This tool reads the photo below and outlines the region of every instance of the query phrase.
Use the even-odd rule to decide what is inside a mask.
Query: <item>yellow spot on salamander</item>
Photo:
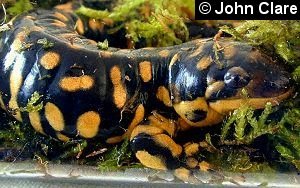
[[[153,47],[146,47],[142,49],[149,51],[153,51],[157,49]]]
[[[113,66],[110,71],[110,76],[113,86],[113,97],[115,105],[120,109],[125,105],[127,96],[127,92],[124,86],[122,81],[122,77],[121,72],[119,67],[115,66]]]
[[[171,69],[171,68],[176,62],[179,58],[179,56],[177,52],[172,58],[169,65],[169,69]]]
[[[247,54],[248,58],[250,63],[259,62],[260,60],[263,61],[265,60],[262,60],[263,56],[259,50],[253,50]],[[273,62],[272,60],[271,62]]]
[[[179,131],[186,131],[192,129],[190,128],[194,128],[192,126],[188,124],[185,120],[180,117],[179,119],[178,117],[177,123]]]
[[[59,38],[63,38],[61,39],[71,42],[71,40],[76,39],[74,38],[78,37],[78,34],[74,33],[60,33],[62,34],[57,34],[58,39]]]
[[[73,2],[67,2],[69,3],[62,4],[55,6],[55,9],[61,10],[65,12],[73,12],[74,11],[73,6],[74,5]]]
[[[18,121],[22,121],[22,119],[21,114],[19,110],[18,111],[19,107],[17,100],[20,89],[23,81],[22,72],[23,67],[25,62],[20,60],[15,63],[12,71],[10,75],[10,82],[9,80],[10,85],[10,89],[11,97],[9,103],[9,108],[13,110],[17,110],[13,115]]]
[[[171,107],[172,105],[172,103],[169,92],[167,88],[163,86],[159,86],[156,94],[157,99],[163,102],[166,106]]]
[[[133,119],[128,127],[128,129],[124,135],[123,134],[123,139],[125,138],[129,138],[134,128],[143,120],[145,112],[144,106],[141,103],[137,108],[135,112],[135,115]]]
[[[189,168],[196,168],[198,164],[198,160],[196,160],[196,159],[192,157],[188,157],[186,160],[186,163]]]
[[[65,124],[63,114],[60,110],[55,104],[48,102],[45,106],[45,116],[49,123],[55,131],[59,131],[57,132],[64,130],[64,126]]]
[[[171,137],[175,134],[176,130],[176,128],[175,121],[171,119],[166,118],[163,116],[154,111],[151,113],[154,115],[149,116],[148,119],[150,121],[150,125],[152,125],[161,129],[168,133]]]
[[[97,42],[93,40],[87,39],[86,41],[88,45],[92,45],[96,46],[98,43]]]
[[[208,68],[212,63],[213,61],[211,57],[212,56],[207,56],[202,58],[201,58],[197,64],[196,66],[198,70],[204,70]]]
[[[164,130],[157,127],[145,125],[139,125],[141,126],[137,126],[133,131],[130,137],[130,141],[131,140],[138,135],[144,133],[151,136],[151,135],[155,135],[160,134],[164,132]]]
[[[84,137],[85,138],[92,138],[96,136],[98,132],[101,121],[100,114],[94,111],[88,111],[79,116],[78,120],[77,121],[77,130],[80,136]]]
[[[165,164],[165,161],[159,157],[158,156],[154,156],[150,154],[146,151],[138,151],[136,154],[137,159],[139,159],[142,164],[147,167],[160,170],[166,170],[167,168]]]
[[[204,126],[217,124],[223,120],[223,115],[215,111],[214,109],[210,108],[203,97],[199,97],[192,101],[182,101],[176,104],[173,104],[175,110],[180,117],[187,123],[192,126],[200,127]],[[186,114],[193,113],[193,111],[196,111],[199,110],[207,112],[206,117],[205,119],[198,122],[193,122],[188,119],[187,120]]]
[[[209,170],[213,169],[212,166],[212,165],[205,161],[203,161],[199,163],[199,167],[201,171],[207,172]]]
[[[23,18],[31,20],[36,20],[36,17],[35,17],[28,15]]]
[[[56,67],[60,64],[60,54],[56,53],[57,52],[53,52],[49,51],[51,52],[46,52],[41,58],[40,62],[43,67],[48,70],[54,69]]]
[[[56,12],[55,11],[54,16],[60,20],[60,21],[67,22],[68,20],[68,18],[66,16],[59,12]]]
[[[64,142],[68,142],[70,139],[70,138],[60,133],[58,133],[56,134],[57,138],[58,139]]]
[[[57,27],[67,27],[67,25],[63,22],[59,20],[53,20],[55,21],[50,24]]]
[[[32,31],[40,32],[45,31],[45,28],[41,26],[33,26],[31,30]]]
[[[6,109],[5,106],[2,96],[1,92],[0,95],[0,107],[5,110]]]
[[[70,92],[75,92],[81,90],[86,90],[91,89],[94,85],[94,80],[91,76],[87,75],[82,75],[84,76],[74,77],[65,77],[60,80],[59,85],[62,90]]]
[[[152,67],[151,62],[147,61],[144,61],[139,63],[139,67],[140,75],[143,81],[145,82],[149,82],[152,78]]]
[[[27,35],[25,31],[23,31],[19,32],[15,37],[15,40],[13,42],[11,46],[12,46],[12,47],[15,51],[19,51],[22,47],[22,43],[24,43],[26,39],[26,35]]]
[[[106,141],[106,143],[110,144],[114,144],[119,143],[123,140],[123,136],[116,136],[114,137],[108,138]]]
[[[159,52],[159,55],[164,58],[165,58],[169,56],[170,52],[169,50],[163,50]]]
[[[188,57],[192,58],[202,53],[204,48],[204,45],[202,44]]]
[[[154,135],[153,137],[154,141],[162,147],[169,149],[171,152],[173,157],[177,157],[181,154],[182,150],[182,147],[174,142],[173,138],[172,140],[168,135],[162,134],[158,134],[160,135]]]
[[[232,45],[224,47],[223,51],[224,55],[225,60],[226,59],[230,59],[234,57],[237,53],[237,51],[236,47],[235,47]]]
[[[76,22],[76,23],[75,27],[77,28],[75,28],[78,33],[78,34],[83,35],[85,31],[85,29],[83,21],[80,19],[79,18]]]
[[[192,156],[198,152],[199,150],[199,144],[197,143],[194,143],[190,144],[184,147],[185,154],[188,156]]]
[[[100,57],[107,58],[111,58],[113,54],[113,52],[107,51],[100,51],[99,54]]]
[[[30,112],[29,115],[29,119],[32,126],[36,131],[40,133],[45,135],[41,122],[41,120],[39,112]]]
[[[220,91],[225,87],[225,83],[222,81],[219,81],[215,82],[208,86],[205,93],[205,98],[207,99],[211,97],[211,95]]]
[[[104,28],[104,23],[101,22],[96,20],[97,19],[89,19],[88,23],[89,27],[92,31],[96,32],[99,31],[97,32],[102,32]]]

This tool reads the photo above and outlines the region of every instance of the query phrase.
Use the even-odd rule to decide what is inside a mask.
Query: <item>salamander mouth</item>
[[[233,99],[218,100],[213,102],[209,102],[209,106],[217,112],[221,114],[228,114],[229,112],[234,110],[240,107],[241,105],[246,103],[255,109],[260,109],[264,108],[266,103],[269,102],[274,106],[279,104],[282,101],[286,99],[292,95],[294,90],[293,88],[286,91],[286,92],[274,97],[266,98],[250,98],[240,99],[242,98],[236,99],[237,98]]]

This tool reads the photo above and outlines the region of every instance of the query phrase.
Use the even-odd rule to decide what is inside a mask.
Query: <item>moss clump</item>
[[[15,16],[19,14],[27,12],[32,9],[34,8],[31,2],[29,1],[31,0],[15,0],[17,1],[13,3],[12,6],[7,9],[8,14],[12,16]]]
[[[177,1],[171,0],[163,1],[155,0],[151,1],[147,0],[118,0],[113,10],[96,10],[82,6],[77,10],[77,14],[100,20],[106,20],[110,19],[112,23],[111,31],[115,32],[123,28],[126,30],[126,36],[131,42],[136,43],[141,41],[145,41],[145,46],[168,46],[182,43],[188,40],[188,30],[184,22],[188,14],[187,12],[193,12],[193,3],[187,3],[183,1]]]
[[[98,49],[103,50],[107,50],[109,48],[109,44],[107,39],[106,39],[102,42],[98,42],[97,45]]]
[[[37,44],[41,44],[43,49],[48,49],[53,47],[54,45],[54,43],[50,41],[46,38],[41,38],[43,39],[39,39],[37,42]]]
[[[28,101],[27,105],[25,107],[21,107],[20,110],[22,112],[36,112],[40,111],[43,107],[43,102],[41,100],[43,96],[38,93],[39,92],[34,92],[31,97]]]
[[[226,27],[221,27],[221,30],[230,34],[234,37],[239,40],[245,40],[252,44],[252,45],[261,46],[271,51],[275,51],[279,56],[288,62],[292,64],[299,64],[300,58],[300,51],[299,47],[300,43],[300,21],[294,20],[287,20],[281,21],[273,20],[275,21],[265,20],[257,20],[253,21],[247,21],[243,23],[239,26],[233,29]]]
[[[214,168],[221,169],[226,171],[235,172],[242,172],[240,173],[249,172],[253,172],[272,173],[276,171],[265,161],[257,161],[253,160],[253,158],[257,158],[261,156],[255,156],[251,150],[251,149],[244,147],[226,146],[228,147],[224,147],[217,149],[219,150],[214,152],[216,153],[207,153],[205,156],[206,160],[210,162],[210,164],[213,164]]]
[[[116,146],[106,153],[103,158],[98,164],[98,167],[100,171],[113,171],[131,167],[136,167],[140,166],[139,164],[135,163],[133,163],[134,159],[133,153],[132,152],[130,148],[129,142],[130,141],[126,140],[121,144],[122,145]]]
[[[277,132],[277,134],[270,135],[276,144],[276,148],[277,150],[281,155],[283,157],[288,161],[295,165],[298,170],[300,170],[300,109],[296,108],[294,108],[287,112],[278,124],[279,124],[279,128]]]
[[[270,103],[267,103],[265,108],[258,118],[254,116],[254,111],[250,106],[245,105],[234,111],[232,115],[226,120],[223,126],[221,136],[221,145],[250,145],[262,136],[266,136],[273,147],[273,149],[278,151],[283,158],[287,161],[293,164],[300,170],[299,161],[300,163],[300,109],[294,108],[286,112],[280,120],[279,122],[269,118],[274,111]]]
[[[238,109],[234,111],[224,124],[222,128],[221,139],[221,143],[231,144],[229,143],[236,144],[250,144],[257,138],[265,134],[271,134],[278,130],[278,125],[274,122],[269,122],[267,118],[273,111],[271,103],[267,103],[265,108],[260,116],[259,116],[257,120],[254,116],[254,109],[247,105],[243,105]],[[231,141],[226,139],[232,132],[231,126],[234,126],[234,139]]]
[[[65,144],[65,148],[68,145],[70,145],[70,148],[66,151],[61,154],[59,158],[62,159],[66,159],[71,158],[76,156],[76,158],[80,158],[80,156],[85,148],[89,145],[88,144],[86,140],[79,140],[75,142],[68,142]]]
[[[8,17],[3,21],[7,21],[16,16],[20,14],[25,13],[35,8],[44,8],[48,9],[53,7],[58,4],[62,4],[67,2],[69,0],[46,0],[48,1],[40,0],[3,0],[5,1],[1,1],[2,5],[7,8],[5,11],[9,15],[5,15]],[[0,30],[1,32],[1,27]]]
[[[31,129],[28,125],[26,126],[13,120],[8,120],[7,122],[1,121],[0,122],[1,126],[0,133],[0,146],[4,145],[8,147],[17,147],[15,148],[22,147],[28,144],[33,137],[35,137],[36,133],[36,132]],[[15,110],[19,110],[23,112],[36,112],[42,109],[43,107],[43,103],[41,100],[42,96],[40,95],[36,92],[34,92],[28,102],[26,106]],[[9,119],[8,116],[7,119]]]
[[[21,124],[14,121],[11,121],[8,126],[8,129],[0,132],[0,140],[2,140],[1,145],[7,147],[14,147],[18,148],[19,147],[23,147],[26,142],[26,136],[25,132],[22,131]]]

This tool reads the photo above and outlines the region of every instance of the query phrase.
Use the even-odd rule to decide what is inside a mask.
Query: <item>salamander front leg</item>
[[[130,139],[131,143],[131,147],[137,158],[144,166],[155,169],[162,170],[174,170],[174,175],[178,178],[184,181],[189,181],[191,178],[191,171],[183,167],[184,163],[179,159],[182,159],[184,150],[182,146],[176,143],[173,139],[175,136],[177,129],[177,124],[174,120],[170,120],[156,113],[152,113],[154,114],[148,118],[150,123],[146,125],[140,125],[135,128],[132,133]]]
[[[144,165],[150,168],[162,170],[173,169],[177,169],[180,165],[179,158],[183,151],[181,146],[175,143],[172,138],[175,134],[176,130],[176,126],[175,121],[169,120],[158,114],[154,112],[149,118],[149,124],[145,125],[140,125],[136,127],[133,131],[131,135],[131,147],[136,156],[140,161]]]

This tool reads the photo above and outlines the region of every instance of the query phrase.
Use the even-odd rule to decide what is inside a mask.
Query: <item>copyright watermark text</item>
[[[283,20],[287,19],[296,20],[300,19],[300,0],[286,0],[282,1],[276,0],[261,0],[260,2],[256,0],[240,1],[242,0],[196,0],[195,9],[196,19],[208,19],[212,20],[217,19],[231,19],[235,20],[240,19],[252,19],[250,20],[259,19],[276,19]]]

